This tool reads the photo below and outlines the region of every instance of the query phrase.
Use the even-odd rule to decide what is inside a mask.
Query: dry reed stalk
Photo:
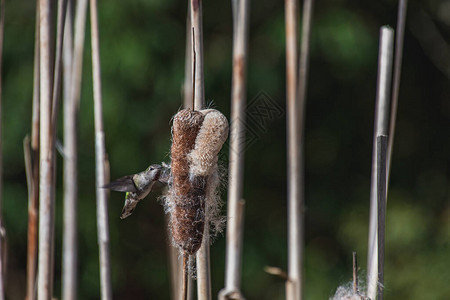
[[[377,247],[378,242],[377,233],[377,201],[378,197],[377,188],[377,166],[376,137],[380,135],[388,135],[389,121],[389,107],[392,65],[393,47],[393,37],[394,33],[392,29],[384,25],[380,30],[380,39],[379,52],[378,69],[377,90],[375,116],[373,146],[371,184],[370,205],[370,215],[368,247],[367,273],[368,293],[368,298],[375,299],[376,295],[378,277],[377,262],[378,258]]]
[[[56,129],[58,113],[59,109],[60,97],[60,93],[62,66],[62,51],[63,45],[64,25],[66,16],[67,6],[67,0],[58,0],[57,14],[56,35],[55,60],[54,67],[53,82],[52,105],[52,130],[56,136]],[[54,144],[55,137],[54,135],[52,142]]]
[[[193,50],[191,55],[191,59],[193,66],[193,80],[194,100],[194,104],[193,106],[195,110],[202,110],[205,106],[204,91],[203,44],[202,13],[202,0],[190,0],[191,25],[193,29],[193,40],[192,38]],[[197,292],[199,300],[207,300],[211,299],[211,284],[210,273],[209,246],[208,235],[204,235],[205,239],[197,253]],[[209,230],[208,223],[203,230],[207,231]]]
[[[185,58],[185,71],[183,87],[183,108],[192,108],[193,81],[192,66],[192,60],[191,58],[193,46],[192,45],[192,30],[191,23],[190,6],[190,2],[188,2],[186,24],[186,35]]]
[[[54,150],[51,143],[53,135],[52,128],[52,105],[51,101],[52,87],[51,64],[51,9],[49,0],[39,0],[40,26],[40,108],[40,192],[39,197],[40,201],[39,210],[39,244],[38,287],[38,300],[51,300],[53,288],[53,259],[54,237],[54,190],[55,188],[53,179],[54,175]]]
[[[352,252],[353,270],[353,293],[355,294],[359,294],[358,281],[358,271],[357,256],[356,252]]]
[[[34,69],[33,89],[32,110],[31,148],[30,158],[31,164],[29,187],[28,216],[27,255],[27,269],[26,300],[32,300],[36,299],[36,284],[37,264],[38,248],[37,250],[38,236],[38,221],[39,199],[39,139],[40,107],[39,103],[40,93],[40,66],[39,62],[40,58],[40,54],[39,47],[40,43],[39,16],[39,6],[37,2],[36,10],[35,33]]]
[[[391,159],[392,155],[395,131],[396,121],[398,102],[398,97],[400,84],[401,72],[403,49],[404,33],[405,29],[405,25],[407,10],[407,0],[399,0],[398,9],[397,21],[396,34],[395,46],[394,71],[392,88],[391,109],[390,114],[389,137],[387,157],[387,167],[388,181],[389,183],[389,178],[391,166]]]
[[[2,194],[3,192],[3,161],[2,157],[3,153],[2,148],[2,116],[2,93],[3,89],[2,78],[3,52],[4,23],[5,13],[5,1],[1,0],[0,3],[0,300],[4,300],[5,298],[6,267],[6,253],[7,249],[6,240],[6,231],[3,224]]]
[[[378,277],[377,300],[383,300],[384,278],[384,263],[385,241],[385,227],[386,207],[387,185],[387,151],[388,137],[385,135],[379,135],[376,139],[377,165],[377,231],[378,241],[377,245],[378,259]]]
[[[200,110],[205,107],[204,88],[204,75],[203,62],[204,58],[203,53],[203,40],[202,17],[202,0],[190,0],[190,9],[191,25],[193,29],[194,35],[193,40],[193,47],[194,51],[191,52],[191,61],[193,64],[193,69],[191,69],[196,71],[193,72],[194,86],[195,95],[194,96],[194,110]]]
[[[171,275],[172,299],[183,299],[185,292],[188,299],[192,299],[193,294],[193,290],[188,288],[192,285],[193,280],[189,275],[187,279],[183,275],[185,267],[183,260],[179,260],[179,252],[175,246],[169,241],[169,249],[170,253],[169,260],[170,258]],[[190,3],[188,0],[186,23],[186,34],[185,57],[185,74],[183,86],[183,109],[193,109],[192,103],[193,95],[193,80],[191,56],[193,47],[192,44],[192,32],[190,14]],[[170,220],[167,215],[167,221],[170,225]],[[186,285],[186,290],[184,290],[183,284]],[[185,284],[183,280],[187,280]]]
[[[98,237],[100,261],[101,297],[104,300],[112,299],[112,293],[110,269],[109,240],[108,209],[107,194],[107,190],[102,188],[106,183],[105,165],[106,161],[105,138],[103,126],[102,96],[101,91],[101,70],[99,44],[98,17],[97,0],[90,0],[91,16],[92,63],[93,71],[94,106],[95,120],[95,142],[96,164],[96,179],[97,219]]]
[[[219,292],[219,298],[225,299],[233,295],[234,299],[243,299],[240,288],[241,276],[242,248],[243,225],[244,201],[241,200],[243,196],[244,174],[245,133],[246,83],[248,47],[249,0],[241,0],[239,1],[233,1],[233,70],[232,87],[231,110],[231,122],[229,170],[229,177],[227,209],[227,236],[226,259],[225,286],[223,290]]]
[[[63,296],[67,299],[77,299],[77,257],[78,253],[77,248],[77,220],[78,186],[77,149],[78,143],[77,138],[78,126],[77,128],[81,86],[84,43],[87,1],[83,0],[77,2],[75,17],[73,48],[73,53],[64,54],[68,56],[72,55],[72,60],[70,63],[70,77],[69,96],[65,99],[64,110],[64,192],[64,234],[63,257]],[[70,25],[66,31],[67,34],[65,38],[69,48],[72,40]]]
[[[286,44],[286,87],[288,118],[288,132],[290,132],[287,143],[289,159],[287,164],[289,180],[288,187],[288,201],[289,205],[295,206],[296,201],[303,202],[303,194],[296,196],[296,190],[299,178],[295,174],[300,171],[298,166],[294,169],[294,163],[300,161],[297,151],[298,146],[294,143],[298,143],[296,130],[298,121],[295,108],[297,104],[298,65],[298,0],[285,0],[285,7]],[[291,249],[291,240],[299,239],[300,247],[303,243],[301,241],[303,233],[289,226],[288,228],[289,244],[288,253],[293,253],[291,259],[291,254],[289,255],[290,261],[302,260],[302,252],[298,254],[297,249]],[[286,285],[286,299],[295,299],[295,283],[291,281],[289,276],[287,276]],[[292,267],[297,267],[299,278],[302,270],[301,262],[295,262]],[[296,226],[295,222],[297,219],[293,216],[288,219],[288,225]]]
[[[72,121],[70,116],[71,112],[71,98],[73,47],[73,1],[69,0],[67,6],[66,16],[64,28],[63,43],[63,75],[64,123],[64,148],[69,150],[64,150],[64,171],[63,175],[64,189],[64,198],[63,213],[64,217],[63,230],[62,279],[62,299],[76,299],[77,275],[77,254],[78,250],[77,241],[77,205],[74,200],[73,189],[77,187],[71,186],[77,184],[76,178],[71,170],[75,165],[71,160],[73,156],[73,150],[68,137]],[[69,151],[69,156],[66,155]]]
[[[177,249],[172,243],[169,238],[167,241],[167,248],[169,257],[168,257],[170,269],[171,296],[171,299],[174,300],[180,299],[181,288],[182,278],[181,279],[182,261],[180,265],[178,258],[179,256],[179,252]],[[169,216],[166,214],[166,223],[168,227],[170,223]]]
[[[304,131],[308,65],[309,67],[309,50],[313,0],[305,0],[303,4],[302,29],[302,37],[300,49],[297,90],[295,94],[291,79],[289,79],[287,107],[288,109],[288,118],[287,122],[288,126],[288,266],[287,299],[294,300],[303,299],[303,269],[304,225]],[[295,12],[290,12],[289,23],[294,23],[289,26],[291,32],[288,33],[290,37],[287,51],[290,53],[286,56],[291,60],[288,63],[288,77],[292,77],[294,73],[292,64],[297,63],[294,59],[292,51],[295,51],[293,33],[295,24],[292,18],[296,16],[295,4],[289,4]]]

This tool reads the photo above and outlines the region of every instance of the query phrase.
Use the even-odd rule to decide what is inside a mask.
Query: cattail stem
[[[54,186],[53,182],[54,170],[54,150],[51,145],[53,133],[51,131],[52,112],[51,93],[52,95],[51,55],[51,9],[49,0],[39,0],[40,27],[40,96],[40,169],[40,184],[39,226],[39,255],[38,278],[38,300],[48,300],[52,298],[53,284],[53,258],[54,236]]]
[[[178,249],[174,246],[169,238],[167,241],[167,248],[169,253],[169,257],[168,257],[170,269],[171,293],[171,299],[174,300],[180,299],[180,293],[182,293],[182,265],[182,261],[178,259],[179,255]],[[166,215],[166,223],[169,228],[170,225],[170,219],[168,215]]]
[[[304,131],[308,65],[309,67],[309,50],[313,0],[305,0],[303,5],[302,30],[302,37],[299,62],[297,94],[292,86],[292,79],[289,79],[287,106],[288,110],[288,118],[287,122],[288,126],[288,266],[287,299],[292,300],[303,299],[303,268],[304,226],[304,161],[303,157],[304,147]],[[293,32],[288,32],[289,40],[287,58],[291,60],[288,63],[288,78],[293,77],[294,72],[292,69],[295,65],[294,53],[295,49],[294,45],[295,41],[293,35],[296,31],[292,28],[296,23],[292,20],[288,30]],[[295,4],[289,4],[295,12],[289,12],[291,20],[296,14]]]
[[[380,41],[379,52],[378,71],[377,90],[375,116],[374,131],[372,165],[370,205],[370,215],[368,249],[367,273],[368,291],[368,297],[375,300],[376,294],[378,277],[377,262],[378,258],[377,247],[378,242],[377,237],[377,201],[378,197],[377,190],[377,176],[378,172],[377,167],[376,137],[380,135],[388,135],[389,121],[389,107],[392,65],[393,43],[393,37],[394,33],[392,29],[384,25],[380,30]]]
[[[188,265],[189,255],[186,253],[184,253],[183,256],[183,272],[182,289],[182,298],[183,300],[187,300],[188,298],[188,284],[189,278]]]
[[[55,54],[55,59],[53,79],[52,105],[52,129],[56,135],[56,128],[59,106],[59,98],[61,81],[62,65],[62,53],[63,43],[64,27],[67,9],[67,0],[58,0],[57,15],[56,41]],[[54,143],[55,137],[53,137],[52,143]]]
[[[72,56],[73,46],[73,18],[72,14],[73,8],[73,1],[69,0],[67,7],[66,18],[64,28],[63,55],[63,88],[64,110],[64,173],[64,203],[63,212],[64,216],[63,237],[62,285],[62,299],[76,299],[77,273],[77,241],[76,237],[77,219],[77,214],[76,195],[73,194],[77,184],[76,171],[76,161],[73,161],[74,157],[75,145],[68,141],[73,141],[76,137],[76,133],[71,132],[72,124],[73,123],[71,99]]]
[[[377,222],[377,231],[378,241],[377,245],[378,251],[378,279],[377,300],[383,300],[384,278],[384,262],[385,240],[385,228],[386,206],[387,182],[386,164],[387,160],[386,158],[387,152],[388,137],[385,135],[379,135],[376,139],[377,165],[377,213],[378,217]]]
[[[72,60],[70,67],[70,77],[69,96],[65,99],[64,110],[64,173],[64,222],[63,269],[63,294],[66,299],[76,299],[77,297],[77,234],[78,181],[77,154],[77,131],[78,116],[81,87],[85,29],[87,4],[86,0],[82,0],[77,2],[75,17]],[[67,14],[69,16],[65,33],[65,51],[71,51],[66,48],[70,47],[72,38],[71,27],[71,8],[73,6],[69,3],[69,10]],[[70,52],[63,55],[71,56]]]
[[[194,78],[195,102],[194,110],[200,110],[205,107],[204,90],[204,74],[203,63],[204,59],[203,52],[203,40],[202,17],[202,0],[190,0],[190,11],[191,25],[193,29],[194,33],[193,44],[193,49],[191,57],[193,63],[192,70],[195,70],[193,80]]]
[[[191,55],[192,67],[193,73],[194,107],[195,110],[200,110],[205,107],[204,92],[204,80],[203,57],[203,40],[202,17],[202,0],[190,0],[191,25],[193,29],[193,38],[192,42],[193,46],[193,50]],[[197,275],[198,279],[197,286],[198,300],[207,300],[211,299],[210,263],[209,260],[209,245],[208,234],[204,234],[202,243],[200,248],[197,252]],[[207,233],[209,229],[207,222],[206,221],[203,233]],[[205,208],[205,215],[207,215],[207,208]]]
[[[104,300],[112,299],[112,293],[110,269],[109,240],[108,210],[107,191],[102,188],[106,183],[105,165],[106,161],[105,140],[103,126],[102,97],[101,90],[101,71],[99,47],[98,17],[97,0],[90,0],[91,14],[91,29],[92,51],[93,82],[94,94],[95,131],[96,173],[97,216],[98,240],[99,245],[100,261],[101,298]]]
[[[39,64],[40,56],[39,46],[40,48],[39,11],[39,4],[36,8],[35,35],[34,68],[33,90],[32,107],[31,149],[31,165],[29,185],[28,218],[27,255],[27,275],[26,300],[32,300],[36,299],[36,284],[37,262],[38,251],[37,247],[38,239],[38,221],[39,199],[39,134],[40,112],[39,102],[40,92],[40,68]]]
[[[285,0],[285,7],[286,44],[286,87],[288,118],[288,132],[292,134],[288,138],[288,153],[289,157],[288,166],[288,175],[289,181],[288,186],[288,203],[299,201],[303,201],[302,198],[295,198],[294,193],[298,183],[295,179],[295,173],[301,170],[290,169],[290,165],[299,160],[297,152],[298,145],[294,144],[297,138],[296,128],[298,120],[294,110],[297,104],[298,65],[298,0]],[[286,275],[287,276],[286,285],[286,299],[295,299],[295,292],[294,285],[296,283],[291,281],[290,277]],[[298,249],[291,249],[291,241],[289,240],[288,252],[298,253]],[[293,263],[293,267],[298,266],[299,274],[301,271],[301,267],[298,263]],[[293,219],[289,219],[288,224],[292,222],[292,226],[296,226]],[[292,232],[294,238],[294,232],[289,226],[289,237]],[[302,259],[293,256],[293,259]],[[302,233],[298,232],[296,234],[300,235]],[[293,193],[289,193],[290,189]]]
[[[190,11],[190,2],[188,2],[187,14],[186,23],[186,31],[185,66],[185,71],[183,87],[183,106],[186,110],[186,108],[192,108],[192,97],[193,91],[192,62],[191,58],[192,52],[192,31]]]
[[[191,24],[190,1],[188,1],[186,23],[186,35],[185,58],[185,75],[183,87],[183,107],[186,109],[193,109],[194,105],[193,98],[194,83],[193,78],[194,75],[191,56],[194,48],[192,43],[193,37],[193,30]],[[183,290],[183,280],[188,274],[185,267],[182,266],[184,262],[178,259],[178,249],[169,242],[170,252],[170,256],[172,268],[172,286],[174,290],[174,299],[182,299],[184,291]],[[188,275],[187,281],[187,299],[193,299],[193,278]],[[193,259],[193,256],[189,256],[189,259]]]
[[[353,292],[355,295],[359,293],[358,286],[358,269],[357,256],[356,252],[352,252],[353,268]]]
[[[242,298],[240,289],[242,252],[243,218],[244,205],[242,199],[243,195],[244,177],[245,116],[246,100],[246,70],[248,51],[249,0],[233,1],[233,69],[232,88],[231,111],[231,124],[230,147],[229,179],[227,209],[227,236],[226,259],[225,288],[219,293],[219,298],[223,299],[229,295],[234,294],[237,300]]]
[[[389,132],[389,138],[387,154],[387,167],[388,181],[389,183],[389,178],[391,166],[391,159],[392,155],[395,131],[399,92],[401,73],[402,62],[403,46],[404,37],[405,25],[407,10],[407,0],[399,0],[398,8],[397,23],[396,31],[395,50],[392,91]]]

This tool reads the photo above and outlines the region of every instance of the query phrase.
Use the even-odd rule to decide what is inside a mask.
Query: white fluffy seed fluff
[[[214,109],[207,109],[199,111],[205,116],[199,132],[196,138],[194,149],[188,155],[191,176],[207,176],[206,197],[206,210],[205,221],[210,225],[209,230],[212,238],[218,233],[222,231],[223,226],[226,219],[220,216],[220,211],[222,206],[222,202],[220,198],[220,189],[219,189],[221,178],[218,165],[218,154],[222,147],[228,136],[229,128],[228,122],[225,116],[220,112]]]
[[[351,281],[349,283],[339,286],[336,291],[333,297],[329,298],[331,300],[366,300],[370,299],[365,295],[365,293],[360,291],[356,293],[353,289],[353,285]],[[364,288],[365,287],[361,286],[361,281],[360,283],[360,288]]]
[[[209,176],[214,172],[217,166],[218,154],[228,136],[228,122],[225,116],[217,110],[211,109],[201,110],[200,112],[205,115],[204,120],[196,139],[194,149],[187,155],[190,163],[190,174],[197,176]]]

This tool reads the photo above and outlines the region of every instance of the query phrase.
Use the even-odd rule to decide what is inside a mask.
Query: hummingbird
[[[156,185],[167,185],[169,177],[168,167],[167,165],[151,164],[145,171],[135,174],[122,177],[104,186],[106,188],[115,191],[126,192],[125,199],[125,203],[121,214],[120,219],[124,219],[131,215],[135,209],[138,202],[146,197]]]

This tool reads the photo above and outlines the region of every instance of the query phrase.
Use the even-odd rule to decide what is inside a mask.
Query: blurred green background
[[[351,279],[351,251],[357,251],[364,279],[366,266],[370,179],[379,27],[385,24],[396,26],[397,0],[373,1],[320,1],[315,2],[306,119],[306,204],[305,299],[328,299],[337,287]],[[387,209],[385,299],[450,299],[450,141],[450,0],[409,1],[398,115]],[[107,150],[113,179],[143,170],[150,164],[169,160],[171,116],[180,108],[184,65],[185,22],[187,1],[161,0],[140,0],[118,1],[99,1],[104,118]],[[9,241],[7,299],[23,299],[25,292],[27,229],[27,194],[22,145],[22,140],[31,130],[31,111],[35,8],[33,1],[7,1],[4,44],[3,143],[4,174],[3,213]],[[245,163],[245,192],[246,205],[242,289],[247,299],[284,299],[284,285],[281,279],[266,274],[262,269],[268,264],[286,269],[287,260],[286,207],[286,155],[285,114],[269,121],[262,131],[249,126],[258,136],[248,147]],[[163,210],[154,193],[140,204],[134,214],[126,220],[119,219],[124,197],[122,193],[111,193],[109,211],[113,290],[115,299],[168,299],[170,294],[166,230]],[[89,27],[88,22],[79,128],[79,299],[99,299],[98,252],[96,230],[94,136]],[[285,68],[284,1],[259,0],[251,2],[251,12],[247,93],[249,103],[262,91],[285,111]],[[204,1],[205,98],[228,116],[230,112],[232,29],[231,3],[227,1]],[[60,298],[62,222],[62,160],[59,155],[56,206],[55,296]],[[219,236],[211,248],[212,286],[214,296],[224,286],[225,235]],[[222,164],[227,165],[225,149]],[[57,137],[63,140],[62,129]]]

